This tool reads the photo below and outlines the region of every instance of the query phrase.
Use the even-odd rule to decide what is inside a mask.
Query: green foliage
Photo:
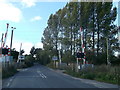
[[[32,55],[29,55],[25,56],[25,63],[27,66],[28,67],[33,66],[34,61],[34,57],[33,59]]]
[[[50,60],[48,52],[44,51],[46,50],[39,49],[35,49],[37,50],[36,53],[36,58],[39,63],[43,65],[47,65],[46,64],[50,63]]]
[[[81,75],[82,78],[94,80],[95,76],[95,74],[91,72],[87,73]]]
[[[51,62],[46,65],[46,66],[54,69],[59,69],[55,67],[53,62]]]
[[[112,65],[120,65],[120,55],[117,57],[116,57],[112,55],[110,56],[112,57],[110,57]]]
[[[33,46],[30,51],[30,53],[33,57],[35,53],[35,47]]]
[[[4,69],[3,67],[2,71],[2,78],[7,78],[14,75],[14,74],[18,72],[15,67],[12,66],[7,69]]]
[[[22,50],[21,51],[20,55],[24,55],[22,54],[26,51]]]
[[[71,55],[71,52],[70,51],[66,51],[62,58],[62,61],[66,63],[69,63],[77,61],[76,60],[75,56]]]
[[[38,54],[41,54],[39,61],[41,64],[45,65],[49,63],[50,62],[50,58],[49,57],[45,51],[43,51]]]
[[[98,55],[96,58],[95,64],[99,64],[99,65],[103,64],[107,64],[107,59],[106,55],[107,57],[106,53],[99,53],[99,57]]]
[[[103,65],[99,66],[94,66],[96,67],[92,69],[92,68],[85,69],[78,71],[80,72],[75,72],[70,69],[66,69],[66,72],[65,73],[69,74],[76,77],[88,79],[100,81],[109,83],[118,84],[120,85],[120,81],[119,83],[120,78],[120,74],[119,69],[120,71],[120,66],[115,67],[105,66],[107,65]]]
[[[13,56],[13,59],[17,61],[19,53],[19,52],[14,49],[12,50],[11,51],[11,56]]]
[[[67,62],[72,62],[72,61],[75,56],[75,54],[79,48],[80,51],[81,49],[80,30],[79,31],[80,26],[84,32],[84,45],[86,50],[84,51],[89,51],[85,54],[92,53],[92,55],[87,55],[87,59],[90,63],[97,64],[106,64],[107,49],[105,48],[107,47],[106,38],[109,38],[108,44],[109,54],[109,58],[113,56],[115,51],[118,51],[118,44],[117,46],[118,39],[115,37],[117,33],[115,27],[116,27],[113,22],[116,20],[117,12],[117,8],[115,7],[113,7],[113,3],[111,2],[103,2],[105,3],[99,2],[70,2],[66,4],[66,6],[61,9],[58,10],[55,14],[51,14],[48,20],[48,25],[45,29],[43,34],[42,41],[44,50],[48,53],[50,58],[52,58],[52,56],[56,55],[59,57],[58,49],[61,48],[62,55],[61,53],[62,59],[63,61],[69,63]],[[114,63],[117,63],[117,58],[114,58],[116,62]],[[69,51],[69,53],[67,52],[65,51]],[[68,54],[68,59],[67,57]]]

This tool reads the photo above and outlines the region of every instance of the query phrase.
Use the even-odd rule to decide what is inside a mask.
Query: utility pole
[[[19,62],[19,58],[21,55],[20,56],[21,52],[22,44],[21,42],[20,49],[18,57],[18,61],[16,62]],[[21,61],[20,60],[20,62],[21,62]]]
[[[14,27],[10,27],[12,28],[11,37],[10,49],[12,49],[12,46],[13,34],[14,29],[17,29]]]
[[[17,29],[14,27],[10,27],[12,28],[11,37],[10,49],[10,58],[11,60],[11,56],[12,46],[13,34],[14,29]]]

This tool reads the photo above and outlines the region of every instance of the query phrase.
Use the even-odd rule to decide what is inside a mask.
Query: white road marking
[[[9,84],[8,82],[7,87],[9,87],[10,83]]]
[[[44,78],[41,73],[40,75],[39,73],[40,77]]]
[[[21,71],[27,71],[29,69],[24,69]]]
[[[41,74],[39,75],[43,78],[47,78],[43,75],[45,74]]]
[[[13,77],[12,76],[7,85],[8,88],[10,84],[13,80]]]
[[[18,77],[29,78],[39,77],[41,76],[16,76]]]
[[[39,77],[41,76],[32,76],[35,78]]]
[[[46,78],[48,77],[44,75],[41,71],[37,70],[37,73],[41,76],[39,77]]]
[[[14,75],[13,78],[12,76],[10,80],[9,78],[9,81],[6,86],[9,87],[10,86],[10,82],[11,84],[14,78]]]
[[[42,76],[45,78],[48,78],[43,74],[42,72]]]
[[[10,83],[12,80],[14,79],[10,79]]]
[[[39,73],[41,73],[41,71],[36,71]]]

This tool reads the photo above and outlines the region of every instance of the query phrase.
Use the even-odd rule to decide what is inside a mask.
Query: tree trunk
[[[74,54],[75,56],[75,51],[76,43],[76,39],[75,41],[76,37],[75,32],[74,33]]]
[[[71,56],[72,54],[72,37],[73,39],[72,32],[72,23],[71,26]]]
[[[100,31],[99,33],[100,30],[99,25],[99,21],[100,21],[98,17],[99,16],[99,12],[98,11],[96,12],[97,14],[96,18],[97,22],[96,20],[97,26],[97,57],[99,57],[99,37]]]
[[[56,54],[59,60],[59,53],[57,49],[58,49],[58,36],[56,34],[56,46],[55,44],[56,50]]]
[[[94,51],[95,41],[94,34],[95,36],[95,28],[94,21],[95,23],[94,11],[94,7],[93,8],[93,37],[92,35],[93,43],[92,47],[93,53],[93,62],[94,60],[94,53],[95,55]],[[94,3],[93,5],[94,6]]]

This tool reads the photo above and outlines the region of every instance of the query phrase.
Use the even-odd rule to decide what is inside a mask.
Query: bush
[[[83,75],[83,78],[88,79],[94,80],[95,76],[95,74],[90,72],[91,73],[87,73]]]
[[[69,63],[75,62],[76,60],[75,56],[70,54],[72,53],[70,51],[66,51],[62,58],[62,60],[63,62],[68,64]]]
[[[120,66],[113,67],[111,66],[102,65],[98,66],[94,66],[96,67],[92,69],[92,68],[83,69],[78,72],[75,72],[69,69],[68,70],[67,68],[65,73],[67,73],[68,74],[76,77],[88,79],[100,81],[109,83],[118,84],[120,85],[120,71],[119,73],[120,69]]]
[[[40,64],[45,65],[49,64],[50,62],[50,58],[48,52],[44,50],[39,50],[41,51],[37,52],[36,57],[37,60]]]
[[[12,66],[6,69],[2,69],[2,78],[6,78],[12,76],[16,73],[18,72],[17,69]]]
[[[25,62],[25,67],[29,67],[33,66],[33,62],[31,62],[27,61],[29,62]]]
[[[63,73],[66,73],[70,75],[75,77],[88,79],[100,81],[109,83],[118,84],[120,85],[120,66],[114,66],[100,65],[96,65],[98,66],[94,66],[94,68],[87,68],[80,70],[78,71],[80,72],[77,72],[71,69],[70,66],[60,67],[64,70],[66,71]],[[53,68],[53,64],[51,62],[50,67]]]
[[[22,68],[26,68],[29,67],[25,64],[24,64],[20,67]]]
[[[26,67],[30,67],[33,66],[33,62],[34,58],[30,55],[27,55],[25,58],[25,63]]]

